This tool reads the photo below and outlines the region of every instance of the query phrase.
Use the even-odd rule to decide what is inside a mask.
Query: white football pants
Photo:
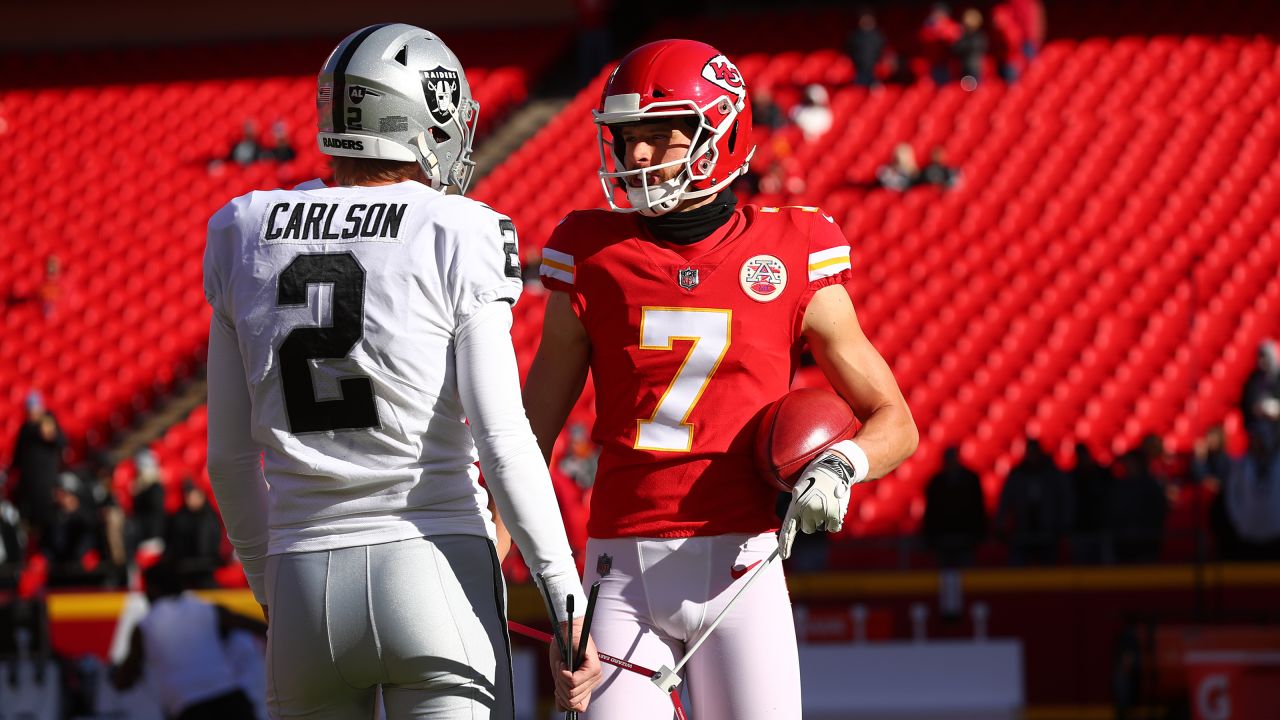
[[[367,720],[373,717],[377,688],[381,685],[386,720],[424,719],[441,720],[511,720],[513,716],[510,654],[506,625],[505,591],[492,544],[485,537],[449,535],[326,551],[283,554],[269,557],[266,572],[270,616],[267,656],[268,709],[272,719],[304,717],[317,720]]]
[[[756,569],[778,545],[775,533],[665,539],[643,538],[590,539],[586,548],[584,586],[600,579],[601,586],[591,632],[599,651],[657,670],[662,665],[673,667]],[[801,694],[795,629],[781,562],[776,559],[744,594],[680,673],[689,692],[691,720],[798,720],[801,716]],[[593,695],[585,720],[657,720],[673,716],[672,700],[645,676],[604,664],[604,679]]]

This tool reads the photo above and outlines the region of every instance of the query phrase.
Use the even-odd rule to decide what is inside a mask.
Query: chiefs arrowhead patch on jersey
[[[786,267],[781,260],[771,255],[757,255],[744,262],[739,273],[741,287],[748,296],[759,302],[769,302],[777,298],[786,287],[787,279]]]

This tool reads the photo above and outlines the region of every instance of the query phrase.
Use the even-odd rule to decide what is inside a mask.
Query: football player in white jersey
[[[477,456],[505,522],[533,572],[545,576],[549,602],[560,608],[575,594],[577,637],[585,603],[547,471],[521,405],[518,373],[509,332],[521,282],[516,233],[511,220],[464,196],[473,165],[469,158],[478,109],[456,56],[433,34],[407,24],[365,27],[340,42],[318,75],[319,146],[333,160],[335,187],[312,181],[290,191],[252,192],[231,201],[210,219],[204,264],[206,297],[213,309],[209,349],[209,474],[223,517],[255,597],[269,616],[268,665],[269,708],[274,718],[369,718],[380,686],[388,718],[513,718],[503,585],[486,494],[478,483]],[[561,707],[584,711],[601,669],[593,645],[575,674],[552,661]]]

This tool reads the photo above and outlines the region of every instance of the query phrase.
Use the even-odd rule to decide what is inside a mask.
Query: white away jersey
[[[249,193],[228,203],[209,221],[204,290],[218,323],[234,331],[252,405],[252,437],[263,449],[269,500],[270,554],[327,549],[446,533],[490,534],[485,493],[477,484],[476,451],[459,396],[452,347],[456,332],[480,308],[495,300],[517,301],[521,285],[515,230],[510,220],[474,200],[440,193],[415,181],[376,187],[317,187]]]

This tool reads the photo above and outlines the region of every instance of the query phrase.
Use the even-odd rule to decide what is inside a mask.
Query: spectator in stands
[[[1241,409],[1249,441],[1250,449],[1262,463],[1270,463],[1280,451],[1280,349],[1274,340],[1265,340],[1258,346],[1256,366],[1246,381],[1241,401]]]
[[[39,392],[33,390],[26,396],[25,405],[27,415],[17,434],[12,454],[11,469],[17,477],[14,495],[20,514],[26,525],[31,542],[38,546],[43,532],[52,520],[55,511],[54,489],[66,440],[53,414],[47,410]]]
[[[855,69],[854,84],[863,87],[872,87],[879,84],[876,75],[876,68],[885,49],[886,40],[879,28],[875,15],[867,8],[863,8],[859,15],[858,25],[850,34],[846,42],[846,49]]]
[[[1051,564],[1057,561],[1059,543],[1070,528],[1074,515],[1074,496],[1066,476],[1055,464],[1036,439],[1027,439],[1024,459],[1011,470],[1002,490],[996,517],[996,530],[999,536],[1009,544],[1011,563],[1015,565],[1040,564]]]
[[[1237,557],[1240,540],[1227,514],[1225,502],[1226,488],[1238,461],[1230,455],[1227,449],[1224,427],[1219,424],[1209,429],[1204,436],[1195,442],[1187,471],[1191,491],[1197,493],[1198,502],[1203,503],[1207,495],[1207,524],[1219,558],[1225,559]]]
[[[1026,62],[1030,63],[1038,53],[1044,42],[1046,29],[1045,14],[1042,0],[1010,0],[1010,5],[1019,27],[1022,40],[1022,53]]]
[[[150,540],[163,539],[166,524],[165,499],[160,466],[153,453],[145,447],[134,456],[136,472],[133,488],[132,541],[133,548]]]
[[[1153,562],[1159,559],[1168,504],[1164,488],[1153,472],[1148,452],[1138,449],[1127,452],[1120,458],[1116,481],[1112,485],[1107,504],[1106,528],[1112,539],[1112,551],[1116,560],[1123,563]]]
[[[971,565],[977,548],[985,540],[988,529],[988,520],[980,480],[977,474],[963,464],[958,448],[952,446],[944,450],[943,465],[930,481],[926,490],[923,529],[926,544],[938,557],[939,564],[945,568],[961,568]]]
[[[1163,488],[1171,487],[1174,478],[1180,474],[1175,468],[1176,464],[1174,459],[1168,452],[1160,436],[1153,433],[1148,433],[1143,437],[1139,446],[1148,472],[1157,483]]]
[[[786,159],[775,157],[763,175],[756,174],[750,169],[743,177],[743,181],[746,191],[753,195],[757,194],[774,197],[784,197],[788,194],[795,194],[803,192],[806,186],[804,179],[801,175],[790,171],[790,163]]]
[[[1221,487],[1231,472],[1232,460],[1226,448],[1225,432],[1223,426],[1219,424],[1209,429],[1203,437],[1195,442],[1189,468],[1189,478],[1194,484]]]
[[[1073,558],[1076,562],[1089,563],[1109,563],[1111,559],[1110,539],[1107,532],[1109,515],[1107,509],[1113,484],[1115,480],[1109,469],[1097,461],[1086,444],[1078,442],[1075,446],[1075,466],[1071,472],[1072,485],[1076,501],[1075,506],[1073,548]]]
[[[967,90],[973,90],[981,79],[982,64],[989,47],[987,35],[982,29],[983,17],[977,9],[969,8],[962,15],[962,32],[951,49],[960,62],[963,87]]]
[[[750,166],[734,186],[734,191],[740,191],[752,196],[759,194],[778,196],[788,193],[793,194],[803,192],[806,186],[803,176],[796,167],[796,161],[792,154],[792,147],[784,135],[774,135],[771,144],[772,158],[764,172],[759,171],[763,165]]]
[[[55,512],[43,544],[50,566],[50,584],[84,584],[84,571],[95,569],[96,560],[86,564],[86,556],[92,552],[96,552],[99,529],[94,514],[81,501],[79,480],[74,473],[64,472],[59,475],[54,491]]]
[[[1006,83],[1012,83],[1017,79],[1024,62],[1022,31],[1010,2],[1002,2],[993,7],[991,14],[991,50],[1001,77]]]
[[[567,476],[573,479],[578,486],[584,489],[590,488],[594,484],[600,450],[591,440],[587,426],[579,422],[573,422],[569,428],[569,445],[559,465],[559,470]]]
[[[919,32],[919,41],[925,59],[929,65],[931,76],[935,84],[942,85],[951,81],[950,63],[952,48],[963,32],[960,24],[951,18],[948,6],[943,3],[934,3]]]
[[[940,146],[934,146],[930,153],[930,161],[920,173],[918,180],[919,184],[928,184],[937,186],[944,189],[950,189],[955,187],[959,179],[959,171],[945,163],[945,150]]]
[[[296,152],[290,141],[285,123],[281,119],[272,124],[272,147],[266,151],[266,156],[279,163],[291,162],[296,156]]]
[[[805,87],[801,102],[792,111],[792,120],[801,130],[806,141],[812,141],[829,131],[833,122],[833,116],[829,104],[829,96],[826,88],[818,84],[811,84]]]
[[[876,177],[881,186],[887,189],[902,192],[915,185],[920,177],[920,172],[912,146],[906,143],[900,143],[894,147],[892,162],[877,169]]]
[[[242,138],[231,148],[225,160],[243,166],[247,166],[259,160],[268,152],[259,142],[257,124],[252,119],[246,119],[243,124]]]
[[[21,521],[17,509],[0,495],[0,590],[11,590],[16,586],[18,575],[21,569],[25,550],[25,538],[20,526]]]
[[[776,130],[785,126],[787,121],[784,113],[774,100],[770,89],[766,86],[761,86],[752,92],[752,109],[753,123],[756,127]]]
[[[53,316],[57,305],[62,295],[61,262],[57,255],[50,254],[45,258],[45,276],[40,288],[40,299],[42,306],[42,311],[45,318],[49,318]]]
[[[103,558],[107,582],[112,585],[123,586],[126,582],[125,572],[127,565],[125,538],[125,516],[112,487],[113,467],[105,453],[94,453],[80,473],[82,501],[96,517],[99,529],[98,548]]]
[[[147,677],[167,716],[175,720],[201,720],[217,718],[252,719],[256,711],[240,685],[236,668],[229,658],[226,643],[233,629],[242,629],[264,637],[266,625],[207,602],[184,590],[179,573],[170,558],[163,558],[144,571],[145,589],[151,607],[131,635],[128,654],[123,662],[112,670],[111,679],[116,688],[126,690]]]
[[[221,564],[221,552],[222,530],[217,514],[208,503],[207,497],[201,488],[189,478],[183,481],[183,504],[178,511],[169,517],[165,534],[165,553],[173,559],[187,587],[209,587],[213,585],[213,573]]]
[[[1218,528],[1224,556],[1229,559],[1271,561],[1280,559],[1280,463],[1264,449],[1251,446],[1242,458],[1232,461],[1221,492],[1225,527]]]

